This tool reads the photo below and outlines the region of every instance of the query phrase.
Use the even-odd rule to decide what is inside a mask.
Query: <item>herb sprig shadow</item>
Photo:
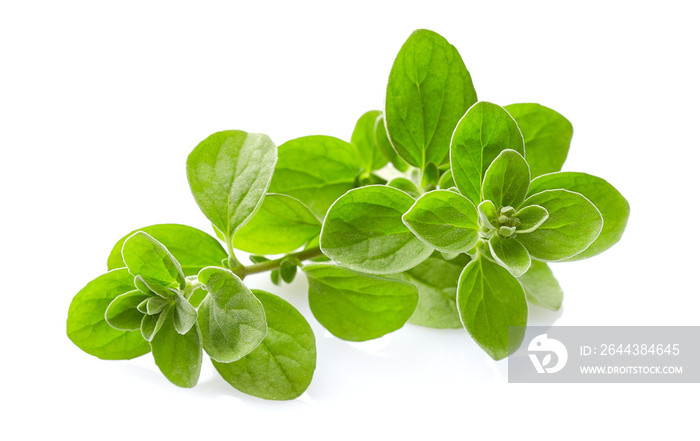
[[[574,130],[561,114],[538,104],[512,104],[504,107],[478,100],[471,77],[456,49],[437,33],[417,29],[402,46],[390,72],[384,111],[372,110],[359,117],[349,142],[328,136],[309,136],[291,140],[277,147],[268,136],[235,130],[214,133],[196,146],[187,159],[187,176],[194,199],[211,223],[216,237],[186,225],[162,224],[139,228],[120,239],[108,256],[108,272],[91,281],[74,297],[68,312],[67,335],[81,350],[102,359],[131,359],[151,352],[160,371],[175,385],[192,388],[197,382],[205,352],[226,382],[248,394],[272,400],[289,400],[300,396],[310,384],[316,365],[315,337],[306,319],[290,303],[271,293],[248,288],[243,282],[247,275],[269,271],[274,284],[291,283],[300,268],[308,279],[310,308],[315,318],[335,336],[353,342],[378,338],[409,323],[436,328],[464,328],[493,359],[504,359],[520,345],[524,333],[509,334],[509,327],[525,327],[529,302],[555,311],[561,307],[563,292],[546,262],[574,261],[600,254],[621,239],[629,216],[629,204],[607,181],[581,172],[561,172]],[[250,253],[251,265],[241,265],[234,250]]]

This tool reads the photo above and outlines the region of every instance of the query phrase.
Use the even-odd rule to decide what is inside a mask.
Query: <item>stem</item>
[[[282,260],[292,257],[297,259],[300,261],[309,260],[318,257],[323,256],[323,254],[319,247],[314,247],[295,253],[290,254],[278,259],[258,263],[248,266],[240,266],[232,270],[239,278],[244,279],[245,276],[258,273],[279,269]]]
[[[227,237],[226,241],[228,252],[229,257],[228,262],[229,269],[235,272],[237,270],[242,267],[242,266],[235,256],[232,241],[232,237]]]

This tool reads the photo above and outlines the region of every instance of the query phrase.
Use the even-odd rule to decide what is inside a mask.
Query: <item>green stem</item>
[[[323,256],[323,254],[319,247],[314,247],[295,253],[290,254],[278,259],[258,263],[248,266],[240,266],[232,270],[239,278],[243,279],[248,275],[279,269],[282,261],[290,257],[298,259],[300,261],[309,260],[318,257]]]
[[[226,242],[228,250],[228,264],[229,268],[234,272],[240,268],[243,267],[240,263],[235,256],[232,240],[232,237],[227,237]]]

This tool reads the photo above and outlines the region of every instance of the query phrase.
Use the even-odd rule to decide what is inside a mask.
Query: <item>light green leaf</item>
[[[525,291],[528,300],[533,303],[554,311],[557,311],[561,306],[563,298],[563,291],[553,274],[547,263],[535,260],[533,260],[529,270],[518,279],[522,285]]]
[[[393,165],[398,171],[405,172],[408,170],[409,166],[396,152],[391,144],[386,131],[385,123],[383,114],[380,114],[375,123],[375,143],[377,147],[382,153]]]
[[[438,182],[438,188],[441,189],[448,189],[454,187],[456,187],[456,185],[453,178],[451,170],[447,170],[440,178]]]
[[[279,146],[279,157],[269,190],[270,192],[287,194],[298,199],[310,208],[318,217],[322,218],[332,203],[347,191],[355,187],[355,179],[361,171],[357,153],[352,144],[330,136],[309,136],[291,140]]]
[[[409,283],[394,279],[361,273],[334,265],[320,263],[303,266],[303,270],[307,275],[309,287],[309,304],[312,312],[318,321],[335,336],[349,341],[364,341],[377,338],[401,328],[414,312],[418,301],[418,290]]]
[[[481,202],[482,190],[482,182],[487,169],[493,161],[503,150],[512,149],[524,156],[525,153],[523,139],[516,123],[510,115],[500,106],[483,101],[472,106],[460,121],[455,130],[450,145],[450,161],[453,178],[459,191],[476,205]]]
[[[603,179],[583,173],[571,172],[560,172],[541,176],[531,181],[530,194],[538,193],[545,190],[562,189],[580,193],[596,206],[603,218],[603,228],[597,239],[584,251],[568,260],[579,260],[594,256],[606,250],[619,241],[625,229],[630,213],[630,208],[628,202],[613,186]]]
[[[188,388],[194,387],[199,378],[202,360],[202,339],[199,329],[196,323],[184,336],[176,331],[173,319],[173,313],[166,314],[166,319],[159,331],[155,333],[151,342],[152,352],[156,364],[167,379],[177,386]]]
[[[109,270],[126,267],[121,254],[124,241],[138,231],[143,231],[165,246],[180,264],[185,276],[196,275],[203,267],[219,265],[223,259],[229,257],[220,242],[208,234],[198,229],[184,225],[172,224],[158,224],[135,230],[121,238],[112,249],[107,262]]]
[[[135,233],[125,240],[122,250],[122,256],[129,272],[135,276],[141,276],[145,281],[150,280],[166,286],[173,284],[177,284],[181,290],[186,284],[184,275],[178,262],[163,245],[146,233],[140,231]],[[149,285],[149,288],[154,288]]]
[[[260,300],[265,310],[268,331],[266,336],[257,348],[236,362],[222,363],[212,360],[215,367],[222,377],[235,388],[245,393],[261,398],[273,400],[290,400],[298,397],[307,389],[312,379],[316,364],[316,353],[315,338],[310,326],[303,316],[289,303],[279,297],[264,291],[253,290],[253,294]]]
[[[531,264],[531,259],[529,253],[521,243],[516,238],[503,238],[499,235],[495,235],[489,241],[489,248],[493,257],[500,265],[504,267],[515,277],[519,277],[525,273],[529,268]]]
[[[134,331],[140,329],[141,322],[143,315],[137,308],[139,304],[148,299],[147,295],[138,290],[132,290],[116,297],[108,306],[105,313],[105,319],[113,328],[125,331]]]
[[[497,210],[493,202],[489,200],[485,200],[478,205],[479,218],[482,225],[489,229],[494,229],[498,225],[497,218],[498,217]]]
[[[167,302],[166,306],[160,313],[153,315],[145,314],[142,319],[141,326],[141,335],[146,341],[151,342],[156,334],[160,331],[165,321],[171,313],[172,302]]]
[[[145,304],[145,313],[149,315],[155,315],[160,313],[167,307],[172,304],[169,299],[165,299],[158,296],[153,296],[148,298]]]
[[[378,147],[375,137],[375,131],[377,119],[381,116],[382,112],[378,110],[373,110],[365,113],[361,116],[357,122],[351,137],[351,142],[358,151],[358,157],[363,169],[368,172],[382,168],[387,164],[387,159]]]
[[[520,234],[529,233],[537,229],[540,225],[546,221],[549,216],[549,214],[545,208],[537,205],[530,205],[522,208],[515,213],[515,217],[521,222],[516,228],[516,231]]]
[[[426,260],[414,268],[402,273],[402,277],[417,288],[419,296],[418,304],[414,313],[409,320],[409,323],[433,328],[461,328],[462,326],[457,310],[456,299],[456,292],[460,274],[470,259],[466,254],[460,254],[453,259],[447,260],[436,251]]]
[[[409,194],[412,198],[417,198],[421,196],[421,190],[419,190],[413,182],[406,178],[399,177],[390,181],[387,185],[398,189],[403,191]]]
[[[192,193],[198,205],[207,218],[223,233],[229,238],[252,217],[259,207],[267,190],[274,171],[277,158],[277,148],[268,136],[261,134],[248,133],[241,131],[232,130],[214,133],[199,144],[189,155],[187,161],[187,175]]]
[[[573,127],[567,119],[555,111],[542,105],[531,103],[506,105],[505,108],[516,121],[522,133],[525,143],[526,154],[525,158],[530,166],[531,174],[533,178],[544,174],[559,171],[566,159],[573,133]]]
[[[290,252],[299,248],[311,239],[319,234],[321,229],[321,224],[312,211],[298,200],[288,195],[271,193],[266,195],[262,207],[249,222],[238,231],[234,237],[234,246],[239,249],[250,253],[267,254],[281,254]]]
[[[532,257],[540,260],[555,261],[566,259],[574,256],[586,249],[593,243],[600,233],[603,225],[603,219],[597,208],[587,199],[580,194],[565,190],[548,190],[529,196],[522,206],[539,205],[548,210],[549,218],[531,233],[517,235],[518,240],[524,245]]]
[[[400,190],[386,186],[375,185],[363,187],[349,191],[335,202],[325,218],[320,240],[320,245],[324,254],[339,263],[356,270],[376,274],[387,274],[401,272],[411,268],[424,260],[432,253],[432,249],[419,240],[402,222],[402,215],[410,209],[414,202],[413,198]]]
[[[478,257],[467,265],[461,275],[457,292],[457,301],[458,309],[463,325],[475,341],[495,360],[499,360],[514,352],[519,346],[524,335],[524,327],[527,321],[527,306],[525,294],[521,285],[506,269],[479,254]],[[509,341],[509,326],[523,327],[523,334],[515,341]]]
[[[176,331],[180,334],[186,334],[197,321],[197,311],[182,295],[178,294],[175,299],[175,306],[173,310],[173,321]]]
[[[421,196],[403,217],[404,224],[421,240],[438,251],[449,253],[464,253],[474,247],[479,239],[479,228],[477,210],[473,203],[463,196],[448,190],[435,190]]]
[[[457,50],[441,36],[431,31],[421,29],[414,31],[402,47],[394,62],[389,78],[386,99],[386,125],[390,140],[396,151],[408,163],[421,169],[428,161],[440,165],[446,161],[452,132],[462,116],[477,100],[471,78]]]
[[[149,352],[150,348],[147,342],[141,337],[140,332],[132,331],[120,331],[109,325],[105,319],[105,312],[112,301],[118,296],[134,289],[133,278],[126,269],[119,269],[103,274],[90,282],[76,294],[69,307],[67,322],[67,334],[71,341],[88,354],[104,359],[130,359],[140,356]]]
[[[490,200],[499,208],[504,206],[519,207],[524,200],[528,191],[530,180],[530,174],[528,164],[520,154],[513,150],[508,149],[502,151],[491,164],[488,168],[484,176],[482,191],[484,200]]]
[[[251,352],[258,346],[265,336],[267,331],[264,308],[260,302],[235,274],[225,269],[210,267],[202,270],[199,275],[199,279],[209,293],[199,307],[197,320],[201,329],[204,348],[211,358],[220,362],[225,363],[236,361]]]

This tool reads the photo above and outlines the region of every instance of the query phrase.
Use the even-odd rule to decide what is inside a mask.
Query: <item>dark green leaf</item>
[[[302,268],[308,277],[309,291],[309,305],[316,319],[334,335],[345,340],[356,341],[363,341],[377,338],[401,328],[414,312],[418,301],[417,289],[411,284],[398,280],[366,274],[333,265],[320,263],[307,265]]]
[[[349,191],[334,203],[324,221],[320,242],[323,253],[330,258],[348,267],[368,273],[385,274],[401,272],[411,268],[427,258],[432,253],[432,249],[419,240],[402,222],[401,216],[410,209],[414,202],[413,198],[400,190],[386,186],[367,186]]]
[[[522,155],[525,153],[523,139],[516,123],[510,115],[500,106],[483,101],[472,106],[460,121],[454,133],[450,146],[450,161],[453,178],[459,191],[476,205],[481,202],[482,190],[482,182],[487,169],[493,161],[503,150],[510,149],[514,150]]]
[[[298,260],[293,259],[289,258],[284,258],[280,263],[280,276],[285,283],[292,283],[296,275],[298,266]]]
[[[279,146],[279,157],[269,190],[270,192],[287,194],[298,199],[306,205],[318,216],[322,218],[332,203],[347,191],[355,187],[355,179],[361,170],[356,150],[351,144],[336,138],[328,136],[309,136],[291,140]]]
[[[202,340],[199,329],[196,323],[184,336],[176,331],[173,321],[173,316],[172,312],[166,315],[166,319],[159,331],[155,333],[151,342],[152,352],[156,364],[167,379],[177,386],[188,388],[194,387],[199,378],[202,360]]]
[[[140,356],[149,352],[150,348],[138,331],[120,331],[110,326],[105,319],[105,312],[112,301],[118,296],[134,289],[133,278],[125,268],[111,271],[89,282],[73,299],[69,308],[67,323],[67,335],[78,347],[87,353],[102,359],[130,359]]]
[[[251,352],[263,339],[267,331],[264,310],[260,302],[235,274],[225,269],[210,267],[202,270],[199,275],[199,281],[204,284],[209,294],[200,305],[197,320],[201,329],[204,348],[211,358],[224,363],[235,361]]]
[[[548,173],[559,171],[566,159],[573,133],[573,128],[570,122],[556,111],[541,105],[532,103],[506,105],[505,108],[516,121],[522,133],[525,143],[526,154],[525,158],[530,166],[530,170],[533,178]]]
[[[165,246],[180,264],[185,276],[196,275],[203,267],[220,265],[221,261],[228,256],[218,240],[208,234],[198,229],[184,225],[172,224],[158,224],[135,230],[121,238],[112,249],[108,259],[108,270],[126,267],[121,254],[124,241],[138,231],[143,231]]]
[[[458,310],[463,324],[472,337],[492,358],[499,360],[514,352],[519,346],[522,341],[523,335],[516,341],[509,341],[509,326],[525,327],[527,320],[527,306],[525,294],[521,285],[506,269],[479,254],[478,257],[467,265],[461,275],[457,292],[457,300]]]
[[[389,76],[386,99],[386,124],[388,133],[395,150],[408,163],[421,169],[428,161],[440,165],[446,161],[451,137],[457,123],[464,114],[477,100],[471,78],[457,50],[441,36],[431,31],[421,29],[413,32],[401,49],[395,60]]]
[[[257,348],[236,362],[223,364],[213,360],[214,366],[224,379],[237,389],[245,393],[265,399],[278,400],[291,400],[302,394],[309,387],[316,365],[316,354],[315,337],[309,324],[293,306],[279,297],[264,291],[253,290],[253,294],[260,300],[265,310],[268,330],[267,335]]]
[[[603,218],[603,228],[597,239],[584,251],[568,260],[578,260],[594,256],[606,250],[619,241],[625,229],[630,213],[630,207],[625,198],[611,185],[603,179],[583,173],[571,172],[561,172],[540,176],[532,181],[529,194],[533,194],[552,189],[564,189],[581,194],[597,207]]]
[[[187,175],[192,193],[201,210],[216,227],[229,238],[251,218],[260,205],[267,190],[274,171],[277,157],[277,148],[267,135],[248,133],[241,131],[231,130],[214,133],[204,140],[191,152],[187,160]]]

